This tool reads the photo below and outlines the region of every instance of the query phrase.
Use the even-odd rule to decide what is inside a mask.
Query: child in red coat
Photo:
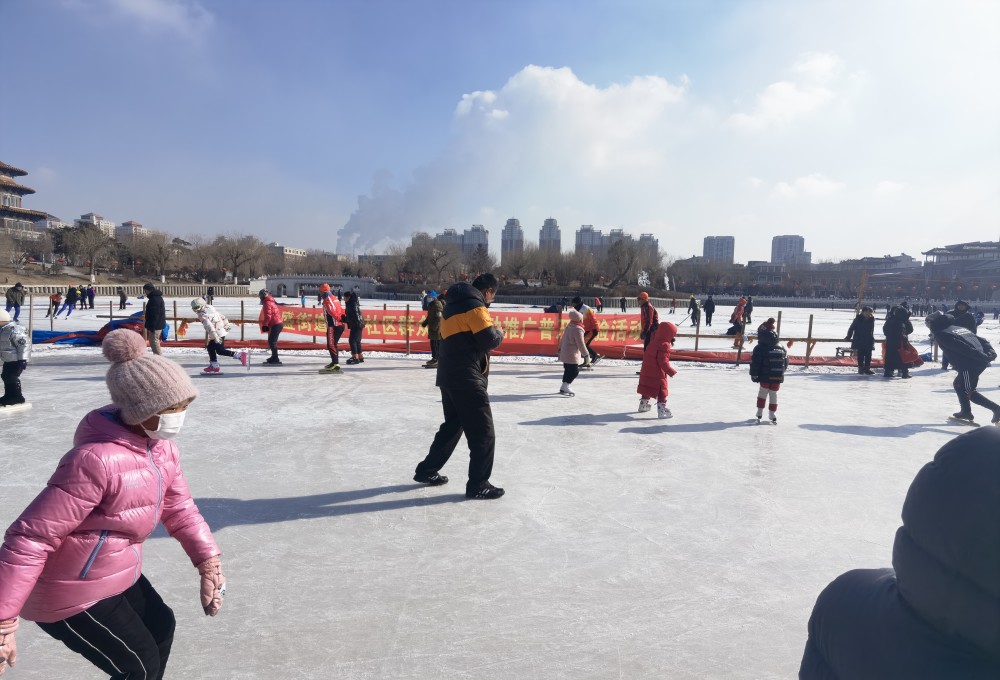
[[[659,323],[644,353],[637,391],[641,396],[638,412],[642,413],[651,410],[650,399],[656,396],[658,409],[658,417],[662,419],[671,418],[672,414],[667,407],[666,402],[668,394],[668,378],[677,374],[669,362],[672,341],[676,336],[677,328],[672,322]]]

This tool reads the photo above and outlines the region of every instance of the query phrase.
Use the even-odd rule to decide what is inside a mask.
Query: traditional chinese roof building
[[[34,189],[19,184],[16,178],[26,176],[27,172],[0,161],[0,225],[5,233],[20,237],[34,239],[40,236],[39,232],[35,231],[33,227],[34,222],[48,217],[47,213],[24,208],[22,204],[22,196],[36,193]]]

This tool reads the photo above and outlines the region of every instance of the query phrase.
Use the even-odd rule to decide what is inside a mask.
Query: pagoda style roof
[[[6,189],[20,192],[22,195],[35,193],[34,189],[18,184],[8,177],[0,174],[0,186]]]
[[[0,216],[7,215],[15,217],[28,218],[34,221],[48,218],[48,213],[11,206],[0,206]]]
[[[0,172],[1,172],[15,176],[24,176],[28,174],[28,172],[19,168],[17,168],[1,161],[0,162]]]

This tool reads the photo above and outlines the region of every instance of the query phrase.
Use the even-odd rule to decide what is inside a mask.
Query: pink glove
[[[220,556],[215,556],[198,565],[198,570],[201,577],[200,596],[205,615],[215,616],[221,608],[226,587],[225,578],[222,571]]]
[[[18,618],[14,618],[0,621],[0,675],[4,674],[8,665],[12,666],[16,663],[17,654],[16,643],[14,634],[18,627]]]

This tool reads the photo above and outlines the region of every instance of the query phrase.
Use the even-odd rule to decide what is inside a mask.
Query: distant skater
[[[356,365],[364,362],[362,342],[364,328],[366,323],[360,305],[360,300],[356,291],[352,290],[344,293],[345,303],[345,322],[349,331],[349,346],[352,357],[346,361],[347,364]]]
[[[874,338],[874,327],[875,321],[873,308],[865,305],[852,323],[844,340],[851,341],[851,347],[855,350],[859,375],[875,375],[870,366],[875,343]]]
[[[775,331],[775,318],[770,318],[758,328],[757,335],[758,342],[753,351],[749,371],[752,382],[759,384],[756,405],[757,405],[756,418],[759,423],[763,415],[763,409],[767,403],[771,424],[777,424],[776,413],[778,405],[777,394],[783,381],[788,363],[786,350],[779,345],[778,337]]]
[[[712,294],[709,294],[707,299],[704,304],[703,308],[705,315],[705,325],[709,328],[712,324],[712,317],[714,313],[716,305]]]
[[[344,331],[344,310],[337,298],[332,292],[329,284],[324,283],[319,287],[320,299],[326,324],[326,343],[331,362],[323,368],[323,372],[335,373],[340,371],[338,343]]]

